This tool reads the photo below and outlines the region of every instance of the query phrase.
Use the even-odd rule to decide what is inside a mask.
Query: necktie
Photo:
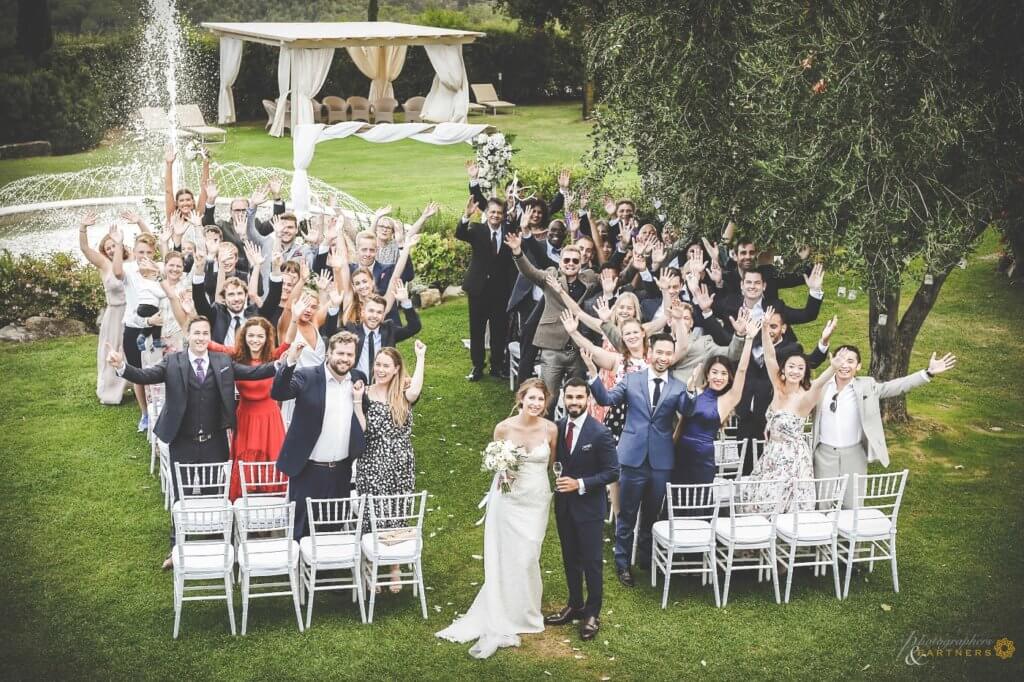
[[[501,245],[500,238],[500,231],[493,231],[494,242],[494,246],[495,256],[499,253]]]
[[[228,338],[226,340],[226,345],[234,345],[234,338],[237,332],[240,328],[242,324],[241,316],[236,315],[232,317],[233,323],[232,327],[229,332]]]
[[[572,450],[573,442],[574,429],[575,425],[573,421],[569,420],[567,424],[567,428],[565,438],[565,444],[567,453],[571,454]]]
[[[654,385],[653,400],[652,404],[653,408],[657,406],[660,400],[661,394],[661,384],[664,380],[660,378],[653,378]]]
[[[198,358],[195,360],[196,370],[196,376],[199,383],[202,384],[205,380],[205,371],[203,367],[204,363],[204,358]]]
[[[375,356],[375,338],[376,332],[372,331],[368,333],[367,342],[368,346],[367,361],[367,374],[370,381],[372,382],[374,360]]]

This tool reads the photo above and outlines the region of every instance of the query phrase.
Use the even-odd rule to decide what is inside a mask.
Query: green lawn
[[[407,213],[421,210],[427,201],[435,200],[452,209],[462,211],[467,197],[464,161],[473,157],[472,148],[466,144],[437,146],[409,140],[387,144],[372,144],[356,137],[320,144],[308,173],[347,192],[372,207],[389,204]],[[470,122],[489,123],[507,134],[515,134],[516,163],[522,165],[573,164],[588,148],[587,134],[592,125],[580,119],[581,108],[578,103],[518,107],[515,114],[473,116]],[[292,169],[292,146],[290,137],[276,138],[267,135],[261,122],[228,126],[228,143],[210,146],[216,160]],[[79,170],[97,165],[121,163],[114,149],[104,148],[95,151],[64,156],[0,161],[0,185],[28,175]]]
[[[887,568],[857,578],[847,602],[834,599],[830,581],[798,572],[790,605],[775,605],[767,587],[743,576],[734,580],[728,609],[715,610],[710,592],[689,580],[675,579],[668,610],[659,609],[660,590],[646,584],[626,591],[606,572],[606,603],[598,640],[583,646],[570,628],[553,628],[481,663],[467,657],[467,646],[438,642],[432,636],[470,603],[483,577],[477,503],[488,482],[477,460],[495,422],[510,413],[511,394],[498,382],[465,383],[469,357],[459,340],[467,334],[466,305],[460,301],[425,311],[422,339],[429,345],[427,387],[416,411],[417,484],[431,492],[424,565],[430,618],[424,622],[410,593],[382,596],[375,625],[363,626],[346,595],[320,596],[311,631],[299,635],[287,599],[254,601],[248,637],[230,637],[222,604],[186,603],[180,641],[172,641],[171,577],[157,568],[166,551],[167,521],[142,437],[134,433],[135,407],[101,408],[93,398],[95,336],[0,348],[0,565],[5,616],[0,623],[0,679],[311,679],[515,679],[534,678],[675,680],[693,678],[1020,678],[1024,656],[1024,616],[1019,583],[1024,555],[1021,539],[1024,352],[1020,343],[1024,302],[994,270],[995,235],[990,234],[966,270],[953,272],[918,341],[913,366],[922,367],[931,350],[954,351],[960,359],[956,370],[911,395],[912,424],[889,430],[893,469],[911,469],[900,525],[900,594],[893,594]],[[410,211],[432,198],[462,208],[468,148],[439,148],[417,143],[378,145],[348,140],[323,145],[311,171],[372,205],[388,202]],[[576,104],[521,108],[517,115],[492,118],[502,130],[515,133],[525,164],[572,163],[587,148],[587,125],[579,122]],[[908,667],[897,653],[911,633],[931,637],[1011,638],[1019,650],[1012,660],[951,658]],[[291,141],[268,138],[258,126],[234,127],[218,158],[288,167]],[[866,300],[835,302],[836,279],[829,277],[822,319],[839,312],[838,339],[866,346]],[[0,162],[0,183],[25,174],[66,170],[101,163],[108,151],[73,156]],[[560,607],[566,596],[553,523],[543,553],[546,608]],[[800,329],[805,344],[814,342],[820,323]]]

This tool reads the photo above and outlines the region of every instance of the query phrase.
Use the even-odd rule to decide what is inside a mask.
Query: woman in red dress
[[[285,431],[278,403],[270,398],[273,377],[264,380],[236,383],[239,399],[236,414],[236,426],[233,436],[232,449],[232,469],[229,495],[232,502],[241,496],[238,462],[271,462],[276,460],[285,436]],[[275,348],[275,333],[270,322],[260,316],[247,319],[237,334],[235,347],[211,343],[210,350],[228,353],[238,362],[256,365],[277,359],[290,348],[287,342]],[[284,492],[268,488],[260,492]]]

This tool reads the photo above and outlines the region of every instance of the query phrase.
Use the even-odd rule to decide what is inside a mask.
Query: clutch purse
[[[378,532],[377,535],[378,541],[386,545],[393,545],[407,541],[416,539],[416,528],[408,527]]]

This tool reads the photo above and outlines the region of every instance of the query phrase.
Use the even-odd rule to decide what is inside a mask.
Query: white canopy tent
[[[311,99],[317,95],[324,84],[336,48],[345,48],[361,72],[371,79],[369,100],[393,96],[393,82],[401,72],[408,46],[423,45],[436,74],[420,115],[425,121],[465,123],[468,112],[468,82],[461,46],[474,41],[484,33],[389,22],[284,23],[222,23],[204,22],[203,26],[220,38],[220,82],[218,102],[218,123],[230,123],[235,121],[233,87],[241,62],[243,41],[279,46],[278,80],[279,92],[276,112],[270,133],[275,136],[283,136],[288,97],[292,100],[290,125],[293,132],[301,124],[312,124],[314,120]]]

